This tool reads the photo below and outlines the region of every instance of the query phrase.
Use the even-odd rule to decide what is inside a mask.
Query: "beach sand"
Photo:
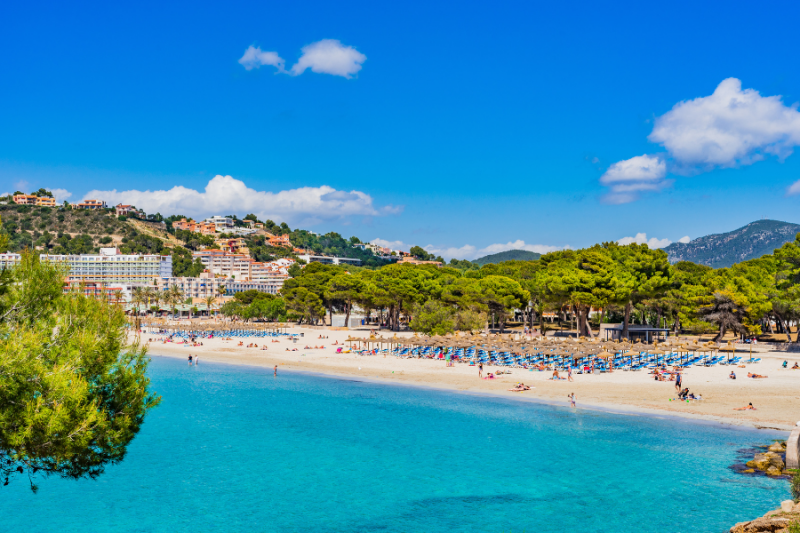
[[[481,394],[497,395],[569,405],[567,395],[575,392],[578,408],[590,408],[653,415],[673,415],[762,428],[789,430],[800,420],[800,370],[781,369],[782,362],[788,359],[790,368],[800,355],[775,352],[757,346],[762,362],[733,368],[739,379],[729,380],[730,366],[692,367],[684,371],[684,386],[703,397],[702,401],[681,402],[669,400],[678,396],[673,382],[658,382],[646,371],[628,372],[620,370],[610,373],[587,375],[573,375],[574,382],[550,380],[552,373],[513,368],[510,375],[504,374],[493,380],[478,379],[478,367],[460,363],[448,368],[443,360],[399,358],[394,356],[362,356],[354,353],[337,355],[335,342],[346,345],[347,336],[367,337],[368,331],[343,331],[290,327],[287,332],[305,334],[296,343],[283,336],[277,343],[268,338],[244,338],[244,346],[254,341],[260,348],[238,347],[239,340],[202,339],[204,347],[157,342],[158,335],[147,332],[141,334],[143,343],[153,339],[148,345],[149,354],[187,359],[189,355],[200,356],[200,361],[270,367],[277,365],[280,371],[303,371],[383,382],[432,387]],[[508,392],[519,381],[531,386],[531,390],[523,392]],[[748,379],[747,371],[767,375],[768,379]],[[756,411],[734,411],[750,402],[756,407]],[[484,367],[484,375],[504,367]],[[319,340],[320,334],[329,338]],[[324,345],[324,349],[312,349]]]

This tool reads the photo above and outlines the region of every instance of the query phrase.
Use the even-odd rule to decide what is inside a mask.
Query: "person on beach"
[[[756,410],[752,403],[749,403],[748,406],[738,408],[734,408],[734,410],[741,410],[739,411],[746,410]]]
[[[479,362],[478,367],[479,374],[479,378],[482,378],[483,365],[482,362]]]
[[[798,362],[795,362],[794,366],[792,366],[792,369],[800,369],[800,365],[798,365]]]
[[[199,355],[196,355],[194,358],[194,362],[195,366],[197,366],[199,362]]]
[[[568,365],[567,368],[567,378],[568,382],[572,382],[573,381],[572,374],[572,370],[571,365]]]
[[[768,376],[752,373],[749,373],[748,371],[748,377],[756,379],[757,378],[764,379],[762,378],[767,378]]]
[[[568,396],[571,404],[571,407],[575,408],[576,406],[576,400],[574,392]]]
[[[274,377],[277,377],[277,372],[278,368],[277,363],[274,367]]]
[[[736,375],[734,371],[732,370],[729,376],[729,379],[733,379],[734,380],[736,379]]]
[[[193,362],[193,359],[191,354],[189,354],[188,359],[188,365],[191,366],[192,366]]]
[[[682,376],[680,372],[678,372],[676,376],[676,380],[675,387],[677,391],[680,391],[682,383]]]

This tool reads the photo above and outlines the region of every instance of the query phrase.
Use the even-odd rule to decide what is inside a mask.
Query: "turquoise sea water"
[[[739,476],[728,469],[740,448],[764,442],[773,435],[677,420],[618,415],[502,399],[283,372],[274,380],[271,370],[204,363],[192,368],[180,360],[154,357],[150,370],[155,389],[164,397],[161,405],[152,412],[122,463],[111,467],[98,481],[41,480],[39,494],[32,495],[24,479],[0,489],[0,532],[266,532],[279,531],[348,532],[382,531],[389,532],[722,532],[740,520],[758,517],[788,497],[787,481]]]

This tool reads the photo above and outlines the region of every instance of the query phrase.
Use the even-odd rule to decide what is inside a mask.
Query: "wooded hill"
[[[512,260],[530,261],[539,259],[542,254],[523,250],[517,250],[515,249],[485,256],[474,260],[473,262],[479,266],[482,266],[488,264],[494,264]]]
[[[717,268],[728,267],[740,262],[770,254],[785,243],[793,241],[800,230],[800,225],[786,222],[771,220],[759,220],[730,232],[705,236],[695,239],[688,243],[673,243],[664,248],[668,255],[670,262],[689,261]]]

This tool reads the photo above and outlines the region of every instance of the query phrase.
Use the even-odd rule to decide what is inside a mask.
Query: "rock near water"
[[[762,517],[751,521],[738,523],[730,529],[730,533],[786,533],[790,524],[796,523],[800,524],[800,503],[796,503],[790,499],[781,503],[781,508],[767,513]]]

